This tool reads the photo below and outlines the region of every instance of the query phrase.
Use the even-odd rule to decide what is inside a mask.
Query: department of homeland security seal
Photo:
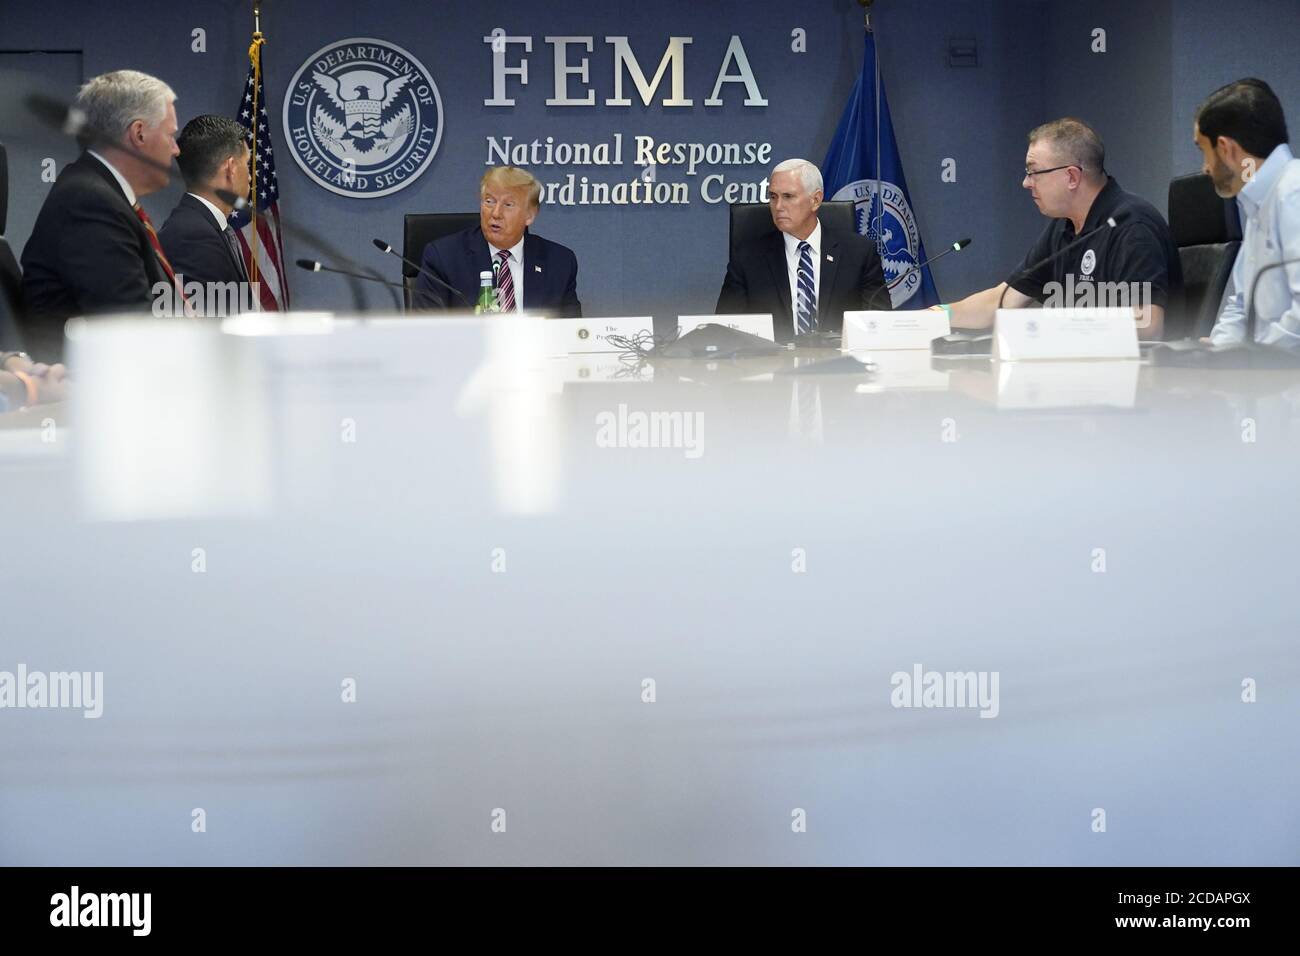
[[[890,289],[892,306],[897,309],[920,289],[923,276],[922,270],[913,271],[900,282],[896,281],[916,264],[920,245],[919,234],[911,208],[901,189],[894,184],[883,180],[879,182],[880,196],[876,195],[877,180],[871,179],[852,182],[841,188],[830,198],[834,201],[853,201],[858,232],[873,240],[880,251],[885,280]]]
[[[428,166],[438,148],[442,134],[443,112],[439,93],[429,71],[406,50],[385,40],[352,37],[325,46],[306,60],[292,78],[284,98],[283,123],[295,160],[311,179],[332,192],[355,198],[376,198],[394,193],[413,182]]]

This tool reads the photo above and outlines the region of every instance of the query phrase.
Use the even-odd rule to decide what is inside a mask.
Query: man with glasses
[[[951,304],[951,318],[954,328],[983,329],[991,327],[1000,299],[1003,308],[1023,308],[1037,303],[1063,307],[1114,304],[1119,299],[1134,308],[1139,338],[1160,339],[1167,309],[1181,307],[1183,281],[1180,262],[1167,222],[1152,205],[1125,191],[1104,170],[1104,146],[1098,134],[1080,119],[1062,118],[1037,127],[1029,134],[1023,182],[1041,213],[1052,220],[1006,282]],[[1102,228],[1067,252],[1044,265],[1030,268],[1070,244],[1079,236],[1101,228],[1110,217],[1116,220],[1115,228]],[[1100,283],[1109,284],[1103,299]]]

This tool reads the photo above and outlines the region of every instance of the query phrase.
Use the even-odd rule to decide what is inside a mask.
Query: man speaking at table
[[[1097,132],[1079,119],[1063,118],[1039,126],[1030,133],[1022,186],[1029,191],[1041,214],[1052,219],[1008,281],[950,304],[952,326],[965,329],[991,328],[1000,301],[1003,308],[1025,308],[1036,302],[1050,306],[1096,305],[1100,289],[1139,290],[1123,304],[1134,308],[1138,336],[1142,339],[1160,339],[1167,307],[1181,308],[1183,284],[1180,260],[1167,223],[1155,208],[1137,196],[1127,193],[1104,170],[1104,146]],[[1089,233],[1093,236],[1065,251],[1078,237]],[[1107,225],[1108,218],[1116,220],[1113,228]]]
[[[123,70],[97,76],[80,88],[75,105],[86,117],[86,127],[115,146],[89,146],[94,141],[85,133],[79,139],[86,149],[78,159],[64,168],[47,196],[22,255],[23,276],[24,334],[30,351],[39,359],[56,362],[62,354],[63,324],[71,316],[110,311],[150,311],[156,285],[175,280],[150,220],[138,203],[138,198],[165,188],[169,180],[168,166],[179,151],[175,139],[177,128],[173,90],[160,80],[137,71]]]
[[[541,185],[530,172],[510,165],[490,168],[480,183],[480,225],[430,242],[424,250],[421,269],[413,295],[414,309],[465,309],[477,299],[481,272],[493,271],[498,303],[502,312],[542,313],[556,317],[581,317],[581,305],[576,292],[577,260],[571,249],[531,233],[527,228],[534,222],[540,207]],[[462,293],[463,301],[429,278],[429,274]]]
[[[841,332],[844,311],[892,309],[878,253],[870,241],[856,234],[834,235],[824,230],[816,214],[824,195],[820,170],[804,159],[789,159],[775,166],[768,182],[769,204],[775,230],[741,246],[729,263],[715,312],[719,314],[771,314],[777,342],[797,341],[799,336],[820,332]]]

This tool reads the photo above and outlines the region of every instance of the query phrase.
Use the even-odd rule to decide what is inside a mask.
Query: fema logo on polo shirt
[[[1096,254],[1094,250],[1088,249],[1083,255],[1080,268],[1083,276],[1087,277],[1091,277],[1096,265]]]
[[[284,100],[283,123],[294,158],[308,176],[329,191],[353,198],[376,198],[394,193],[411,183],[428,168],[441,140],[443,113],[439,93],[430,72],[405,49],[386,41],[370,38],[348,38],[323,47],[306,60],[292,78]]]

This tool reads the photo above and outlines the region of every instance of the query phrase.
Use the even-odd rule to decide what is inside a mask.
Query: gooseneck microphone
[[[964,238],[951,244],[941,252],[920,263],[911,266],[886,286],[891,289],[912,273],[928,266],[937,260],[951,253],[960,251],[972,243],[972,238]]]
[[[405,264],[413,268],[436,284],[449,291],[458,297],[465,303],[466,307],[472,309],[474,305],[462,292],[435,275],[427,268],[401,255],[389,244],[380,239],[376,238],[371,240],[375,247],[384,253],[393,255]]]
[[[382,278],[326,265],[320,261],[308,259],[298,259],[294,262],[298,267],[310,272],[321,272],[337,274],[356,280],[373,282],[396,289],[405,288],[401,285]]]
[[[1028,267],[1019,271],[1008,281],[999,298],[997,308],[1001,309],[1007,293],[1012,288],[1012,281],[1025,277],[1060,257],[1073,248],[1106,229],[1114,229],[1118,222],[1123,220],[1124,216],[1122,212],[1114,216],[1108,217],[1105,222],[1091,230],[1081,234],[1060,249]]]

